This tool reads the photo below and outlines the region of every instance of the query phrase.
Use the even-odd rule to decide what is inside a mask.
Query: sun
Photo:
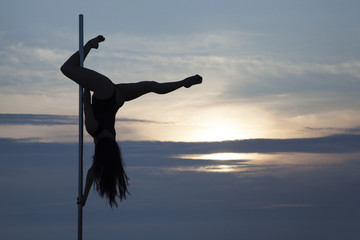
[[[259,123],[264,121],[264,118],[254,117],[255,110],[246,106],[239,106],[231,104],[232,105],[226,105],[203,109],[199,110],[195,115],[190,118],[189,125],[193,131],[192,132],[191,137],[192,141],[217,141],[236,140],[253,138],[259,135],[258,129]]]
[[[194,131],[194,133],[192,137],[193,141],[218,141],[235,140],[242,139],[250,137],[247,133],[247,132],[242,129],[241,130],[241,125],[234,124],[234,123],[228,120],[218,120],[216,121],[208,121],[200,126],[199,126],[198,130]]]

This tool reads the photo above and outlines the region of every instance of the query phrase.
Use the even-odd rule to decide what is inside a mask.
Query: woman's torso
[[[116,96],[116,92],[114,89],[114,92],[110,98],[104,100],[96,98],[93,94],[92,101],[92,106],[94,114],[94,116],[98,123],[98,126],[96,130],[91,135],[95,138],[93,139],[100,137],[103,135],[109,136],[107,135],[111,134],[115,139],[116,134],[115,127],[115,122],[116,114],[118,110],[123,104],[119,105]]]

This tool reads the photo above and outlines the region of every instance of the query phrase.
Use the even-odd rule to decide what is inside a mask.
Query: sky
[[[360,51],[359,2],[350,0],[274,1],[258,0],[107,1],[47,1],[1,0],[0,5],[0,99],[1,180],[0,190],[5,195],[0,201],[0,239],[62,239],[76,237],[76,191],[78,86],[60,73],[59,68],[78,47],[78,15],[84,13],[84,36],[87,40],[102,33],[107,40],[90,53],[83,65],[106,75],[115,83],[147,81],[167,82],[180,80],[195,74],[203,75],[203,84],[164,95],[149,94],[126,104],[118,111],[116,124],[117,138],[122,147],[131,180],[131,197],[113,211],[94,192],[85,208],[85,231],[89,240],[99,238],[107,232],[109,239],[127,238],[138,239],[211,239],[358,239],[359,211],[359,152],[358,147],[360,128]],[[90,137],[85,133],[85,164],[89,165],[93,151]]]

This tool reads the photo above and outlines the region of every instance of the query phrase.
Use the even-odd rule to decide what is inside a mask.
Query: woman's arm
[[[80,205],[85,206],[88,195],[91,188],[94,180],[94,176],[93,169],[94,168],[90,167],[87,173],[86,181],[85,186],[84,192],[81,198],[82,199],[78,199],[78,204],[82,204]]]
[[[83,95],[84,110],[85,116],[85,126],[87,131],[90,135],[95,132],[98,126],[98,123],[96,119],[95,118],[93,110],[91,103],[91,96],[90,91],[85,89]]]

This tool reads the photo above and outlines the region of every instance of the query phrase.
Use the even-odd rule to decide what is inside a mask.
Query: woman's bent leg
[[[112,94],[114,90],[114,85],[112,81],[108,78],[105,76],[93,70],[82,67],[75,67],[77,68],[72,68],[71,71],[67,72],[67,74],[64,74],[77,83],[85,89],[93,91],[95,96],[96,97],[100,99],[105,99],[109,98]]]
[[[84,88],[93,91],[96,97],[100,99],[105,99],[111,96],[114,89],[114,85],[110,79],[103,75],[93,70],[82,67],[80,67],[80,59],[79,52],[76,52],[65,62],[61,68],[62,73],[69,78]],[[92,48],[96,48],[96,41],[100,41],[99,36],[89,41],[84,47],[84,57],[86,57]]]

